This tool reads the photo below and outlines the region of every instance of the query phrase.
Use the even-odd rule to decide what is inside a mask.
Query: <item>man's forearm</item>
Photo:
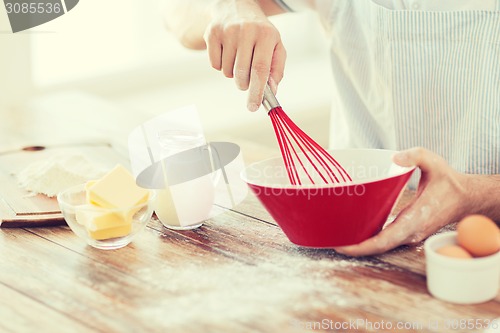
[[[470,208],[476,213],[484,214],[499,223],[500,223],[500,175],[468,175],[469,181],[468,188],[471,189],[471,197]]]
[[[173,33],[180,42],[186,47],[192,49],[205,49],[206,47],[203,37],[204,32],[210,21],[210,9],[217,0],[208,0],[204,1],[196,0],[162,0],[162,5],[161,7],[164,23],[168,30]]]

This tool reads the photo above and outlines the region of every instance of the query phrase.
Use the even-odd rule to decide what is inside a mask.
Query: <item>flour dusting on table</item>
[[[241,332],[243,327],[252,328],[248,331],[303,332],[303,327],[300,326],[301,316],[305,313],[313,316],[330,307],[352,305],[354,301],[347,301],[341,297],[343,285],[324,277],[325,272],[329,273],[331,268],[341,269],[345,266],[351,266],[356,264],[345,261],[311,260],[307,258],[286,259],[281,256],[278,260],[271,262],[263,262],[256,265],[235,262],[217,264],[202,268],[194,264],[187,264],[173,269],[167,268],[161,272],[165,280],[153,282],[162,284],[162,288],[175,296],[141,309],[149,314],[156,313],[153,317],[162,319],[157,325],[165,325],[165,317],[169,329],[184,331],[194,330],[201,325],[209,332],[228,331]]]
[[[89,161],[85,156],[76,154],[56,154],[46,159],[34,162],[16,174],[17,180],[20,187],[34,194],[43,194],[49,197],[54,197],[60,192],[70,187],[85,183],[86,181],[99,178],[103,176],[105,172],[103,168]]]

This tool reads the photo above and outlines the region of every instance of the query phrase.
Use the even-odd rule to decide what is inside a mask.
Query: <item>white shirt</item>
[[[378,4],[392,10],[413,10],[436,11],[448,11],[452,10],[456,11],[461,10],[494,10],[497,4],[496,0],[373,0]],[[280,0],[283,2],[291,9],[294,11],[299,11],[309,7],[317,8],[327,5],[327,2],[334,2],[334,0]],[[359,0],[351,0],[355,2]]]
[[[330,133],[330,148],[377,148],[401,150],[417,146],[422,146],[444,157],[452,167],[461,172],[480,174],[500,174],[500,0],[314,0],[314,6],[328,31],[334,84]],[[283,0],[292,10],[311,3],[304,0]]]
[[[436,11],[463,10],[494,10],[496,5],[496,0],[375,0],[378,4],[392,10],[413,10]]]

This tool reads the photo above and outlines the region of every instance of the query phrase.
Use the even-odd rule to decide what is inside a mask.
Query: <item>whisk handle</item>
[[[264,91],[263,99],[262,103],[266,110],[268,112],[275,108],[280,106],[280,105],[276,97],[272,91],[268,84],[266,84]]]

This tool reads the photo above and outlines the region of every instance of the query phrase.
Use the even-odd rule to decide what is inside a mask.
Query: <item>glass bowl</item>
[[[60,193],[57,197],[60,208],[67,223],[71,230],[88,244],[95,248],[108,250],[121,248],[129,244],[145,227],[150,220],[153,212],[153,203],[156,195],[154,191],[149,191],[149,197],[146,202],[125,210],[119,209],[111,209],[94,206],[88,203],[86,197],[85,185],[83,184],[68,189]]]

